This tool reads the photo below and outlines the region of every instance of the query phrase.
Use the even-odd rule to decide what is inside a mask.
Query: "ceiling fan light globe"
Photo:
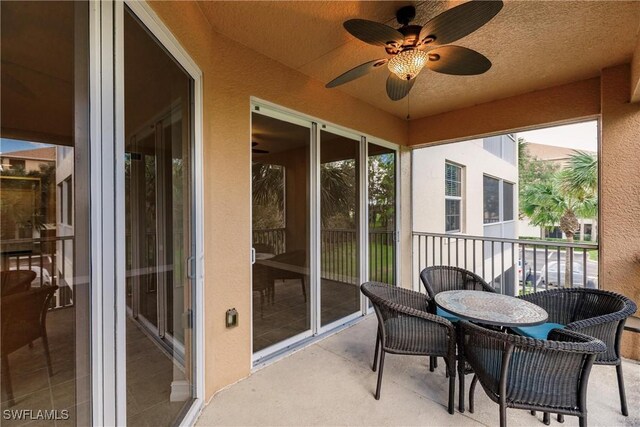
[[[427,63],[429,59],[429,55],[425,52],[417,49],[410,49],[399,53],[388,62],[388,67],[390,71],[403,80],[410,80],[416,77]]]

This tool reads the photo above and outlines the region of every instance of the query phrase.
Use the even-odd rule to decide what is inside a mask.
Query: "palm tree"
[[[573,241],[575,233],[579,230],[579,225],[578,217],[585,218],[596,218],[598,209],[597,200],[597,159],[586,152],[575,151],[571,156],[567,167],[557,173],[549,180],[532,184],[523,189],[521,204],[521,209],[533,225],[548,227],[559,223],[560,228],[569,242]],[[565,287],[570,286],[572,265],[573,260],[572,251],[568,250],[565,258]]]

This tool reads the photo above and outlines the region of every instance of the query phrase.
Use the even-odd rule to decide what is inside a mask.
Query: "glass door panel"
[[[396,221],[397,216],[396,209],[396,151],[392,149],[368,142],[368,211],[369,217],[368,222],[369,244],[369,280],[382,282],[395,285],[397,280],[396,263],[396,234],[397,230]]]
[[[193,250],[193,217],[192,202],[193,180],[191,155],[193,142],[192,90],[193,80],[166,51],[129,9],[125,8],[124,31],[125,139],[125,201],[127,289],[127,420],[131,424],[173,425],[191,402],[193,386],[191,321],[192,317],[192,280],[187,273]]]
[[[359,199],[360,195],[359,182],[359,149],[360,141],[323,130],[320,133],[320,234],[321,248],[320,313],[321,327],[360,310],[359,271]]]
[[[311,132],[310,125],[296,124],[254,112],[252,116],[252,226],[253,248],[255,252],[255,262],[252,267],[253,313],[253,351],[258,352],[311,329],[311,302],[309,265],[310,261],[310,160]]]
[[[22,418],[3,422],[21,424],[42,410],[54,416],[58,425],[87,425],[91,424],[90,339],[91,335],[89,265],[89,87],[89,8],[87,2],[52,2],[0,2],[1,54],[0,211],[1,357],[2,411],[23,411]]]

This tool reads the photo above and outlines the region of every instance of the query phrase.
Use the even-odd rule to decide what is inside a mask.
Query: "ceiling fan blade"
[[[483,55],[473,50],[459,46],[449,45],[428,51],[430,58],[426,65],[430,70],[445,74],[456,75],[475,75],[484,73],[490,69],[492,65],[491,61]],[[432,60],[435,55],[438,59]]]
[[[419,40],[423,40],[429,36],[433,36],[436,39],[429,43],[431,45],[443,45],[451,43],[477,30],[493,18],[503,8],[503,2],[500,0],[473,0],[445,11],[432,19],[424,25],[420,33]]]
[[[415,82],[415,78],[410,80],[405,80],[400,78],[393,73],[390,73],[386,83],[386,87],[387,93],[390,99],[394,101],[400,100],[406,96],[410,91]]]
[[[403,34],[388,25],[372,21],[360,19],[352,19],[345,22],[343,25],[346,30],[355,37],[369,44],[380,46],[385,46],[394,45],[398,46],[402,45],[404,38]]]
[[[253,148],[252,151],[253,153],[260,154],[266,154],[270,152],[267,150]]]
[[[375,69],[380,67],[388,62],[388,59],[379,59],[364,63],[342,74],[326,84],[326,88],[332,88],[343,84],[361,77],[367,74],[371,71]]]

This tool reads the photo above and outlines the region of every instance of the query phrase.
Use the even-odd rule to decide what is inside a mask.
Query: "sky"
[[[26,141],[17,140],[5,138],[0,138],[0,154],[24,150],[39,148],[44,148],[49,146],[48,144],[38,143]]]
[[[517,133],[517,137],[522,138],[529,142],[570,148],[578,150],[584,150],[597,152],[598,130],[597,121],[591,121],[580,123],[553,127],[531,131]]]

